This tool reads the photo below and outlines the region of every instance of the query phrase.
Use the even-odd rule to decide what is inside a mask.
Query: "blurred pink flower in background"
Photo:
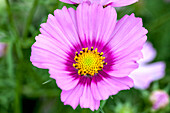
[[[0,57],[2,57],[5,53],[6,44],[1,42],[0,43]]]
[[[143,55],[143,59],[142,59],[138,61],[139,65],[139,68],[134,71],[129,75],[134,81],[134,87],[138,89],[145,89],[149,87],[151,82],[157,80],[158,80],[164,77],[165,69],[165,63],[163,62],[159,62],[148,64],[147,63],[152,61],[155,57],[156,56],[156,52],[151,43],[147,42],[146,42],[142,50]]]
[[[71,4],[79,4],[84,2],[91,3],[95,3],[103,5],[110,5],[114,7],[118,7],[125,6],[132,4],[138,1],[139,0],[60,0],[60,1]]]
[[[159,90],[152,92],[152,94],[150,96],[150,100],[153,105],[153,107],[151,107],[155,110],[166,107],[169,103],[169,96],[166,92],[161,90]]]

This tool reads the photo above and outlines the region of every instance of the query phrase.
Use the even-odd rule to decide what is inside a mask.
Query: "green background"
[[[57,86],[54,80],[49,78],[48,70],[41,69],[34,67],[30,61],[31,47],[34,42],[35,42],[35,38],[39,33],[40,24],[46,21],[49,13],[53,14],[55,9],[60,9],[64,6],[76,8],[76,6],[63,3],[56,0],[0,0],[0,41],[7,43],[6,54],[0,60],[0,113],[86,113],[93,112],[88,109],[81,109],[79,105],[74,111],[69,105],[65,105],[61,102],[60,97],[61,90]],[[94,112],[117,113],[150,113],[154,112],[161,113],[170,113],[170,105],[165,108],[157,111],[151,111],[152,104],[149,101],[149,96],[152,91],[157,89],[161,89],[166,91],[170,93],[169,88],[170,90],[170,2],[166,2],[169,0],[139,0],[139,2],[129,6],[118,8],[116,8],[118,15],[118,19],[122,18],[126,14],[135,13],[136,17],[141,17],[143,20],[143,24],[145,28],[149,31],[147,35],[148,37],[148,41],[152,42],[153,46],[157,51],[157,55],[153,62],[160,61],[165,61],[166,65],[166,73],[164,78],[158,81],[152,83],[149,89],[145,90],[139,90],[132,88],[131,90],[119,92],[117,95],[111,96],[107,101],[101,102],[104,103],[101,107],[102,109]]]

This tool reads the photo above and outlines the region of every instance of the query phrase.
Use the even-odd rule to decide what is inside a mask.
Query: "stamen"
[[[76,52],[76,56],[78,56],[78,52]]]
[[[106,61],[102,61],[106,58],[104,57],[103,56],[103,52],[99,53],[97,47],[94,51],[94,49],[92,46],[90,50],[87,49],[89,48],[82,48],[82,51],[80,51],[79,55],[77,51],[75,54],[75,58],[73,59],[77,62],[73,64],[73,68],[74,66],[77,70],[78,68],[78,74],[80,75],[89,76],[87,75],[94,76],[97,72],[98,74],[98,71],[102,70],[104,65],[106,65],[108,64],[104,62]]]
[[[91,47],[91,52],[93,49],[93,47]]]
[[[85,50],[86,49],[82,48],[83,52],[85,52]]]
[[[103,52],[101,52],[100,55],[101,57],[103,54]]]

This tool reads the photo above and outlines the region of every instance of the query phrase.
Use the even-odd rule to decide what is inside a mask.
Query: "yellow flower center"
[[[103,54],[103,52],[99,53],[97,50],[97,47],[94,51],[93,48],[92,46],[90,51],[89,49],[88,51],[88,48],[82,48],[82,51],[80,51],[79,55],[77,51],[74,59],[77,62],[72,65],[77,69],[78,69],[78,74],[81,75],[89,75],[94,76],[95,73],[98,73],[98,71],[103,69],[103,65],[107,65],[108,64],[104,62],[106,61],[102,61],[106,58],[102,56]]]

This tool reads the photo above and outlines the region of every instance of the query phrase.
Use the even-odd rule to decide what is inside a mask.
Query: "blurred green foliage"
[[[5,56],[0,59],[0,113],[62,113],[60,112],[69,113],[88,113],[93,112],[88,109],[82,109],[78,106],[74,111],[70,106],[66,106],[61,102],[60,97],[61,90],[57,86],[54,80],[49,78],[48,70],[40,69],[33,66],[30,61],[31,47],[35,40],[35,36],[39,34],[40,23],[46,22],[49,13],[53,13],[56,8],[60,9],[64,6],[76,8],[74,5],[69,5],[61,2],[57,0],[0,0],[0,41],[7,43],[8,47],[7,47]],[[133,88],[128,91],[122,91],[115,95],[109,98],[103,106],[103,110],[97,112],[114,113],[148,113],[152,112],[163,113],[170,113],[170,106],[167,107],[158,111],[152,111],[148,96],[153,89],[154,84],[158,84],[160,89],[170,89],[168,85],[170,82],[170,2],[164,2],[167,0],[139,0],[139,2],[129,6],[118,8],[117,7],[118,19],[122,18],[126,14],[135,13],[136,17],[142,17],[144,26],[149,32],[147,36],[149,41],[152,42],[157,51],[157,58],[152,62],[159,61],[166,61],[166,76],[162,79],[153,83],[149,89],[145,90],[137,90]]]

